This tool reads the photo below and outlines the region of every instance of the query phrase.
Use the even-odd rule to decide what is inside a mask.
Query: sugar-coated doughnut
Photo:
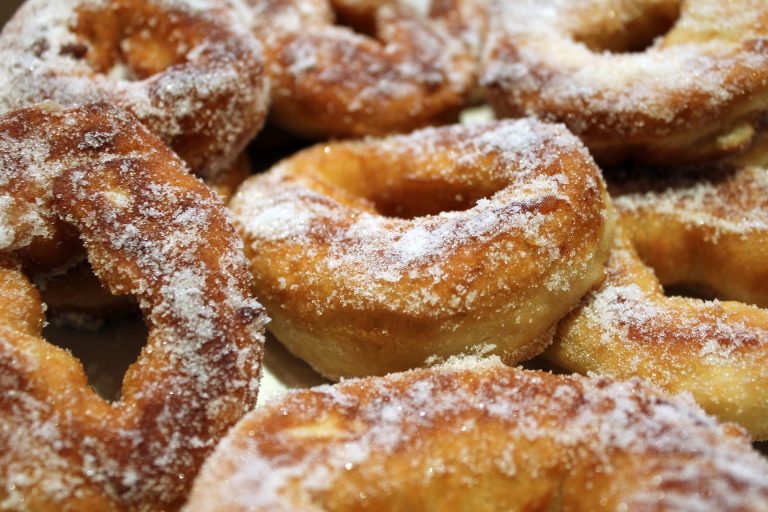
[[[490,17],[491,22],[480,78],[497,113],[503,116],[535,115],[545,119],[563,122],[586,143],[599,163],[611,163],[629,158],[664,165],[704,161],[743,149],[753,140],[757,119],[768,110],[768,2],[761,0],[541,0],[493,1]]]
[[[0,118],[0,408],[0,509],[36,511],[173,510],[181,505],[203,460],[231,425],[255,405],[263,343],[264,311],[251,294],[251,281],[240,243],[219,198],[191,174],[177,157],[131,115],[101,103],[67,111],[50,106],[15,111]],[[44,317],[39,295],[23,272],[39,240],[73,236],[82,237],[95,272],[114,294],[135,294],[150,330],[147,345],[125,376],[120,399],[109,404],[88,386],[82,365],[67,352],[45,342],[41,335]]]
[[[689,390],[705,409],[719,417],[745,425],[755,438],[768,438],[768,309],[768,277],[768,172],[765,143],[768,137],[761,137],[757,146],[737,160],[670,176],[650,170],[629,172],[612,178],[612,190],[623,233],[608,264],[608,280],[560,327],[553,347],[546,355],[566,369],[582,372],[591,371],[624,377],[638,374],[674,391]],[[730,301],[704,301],[679,297],[665,297],[662,286],[682,286]]]
[[[28,0],[5,27],[0,38],[0,112],[5,112],[47,99],[66,105],[79,105],[94,101],[107,101],[129,110],[178,153],[198,175],[210,180],[228,169],[263,123],[266,114],[268,90],[261,47],[238,17],[235,7],[225,0]]]
[[[622,382],[601,378],[568,377],[504,367],[500,364],[472,362],[469,367],[449,366],[361,380],[289,393],[248,414],[228,435],[205,464],[193,488],[186,512],[373,510],[490,511],[553,510],[585,511],[660,510],[765,511],[768,507],[768,462],[752,449],[742,430],[732,424],[720,425],[687,398],[669,396],[639,379]]]
[[[328,378],[381,374],[420,366],[431,355],[448,356],[465,351],[469,345],[496,344],[496,352],[512,363],[534,356],[550,342],[553,327],[601,277],[611,242],[607,194],[600,173],[583,145],[563,127],[530,120],[423,129],[408,135],[319,145],[288,158],[264,174],[248,179],[230,202],[234,221],[245,242],[260,299],[272,318],[271,331],[292,351]]]
[[[652,270],[643,264],[622,229],[617,229],[616,243],[607,265],[607,280],[585,298],[583,304],[558,325],[554,343],[545,353],[546,358],[569,371],[590,372],[622,378],[637,376],[647,379],[672,392],[689,392],[704,409],[724,420],[736,422],[745,427],[755,439],[768,439],[768,310],[738,302],[726,301],[706,301],[684,297],[667,297]]]
[[[449,22],[419,15],[400,2],[387,2],[376,12],[375,37],[368,37],[345,27],[333,25],[334,14],[327,0],[246,0],[251,12],[254,31],[264,45],[269,74],[273,81],[271,117],[278,125],[292,132],[311,138],[346,137],[365,135],[378,135],[408,131],[431,124],[443,123],[455,120],[475,82],[476,63],[467,44],[451,32]]]
[[[726,299],[735,300],[768,308],[768,148],[764,147],[768,137],[761,137],[758,146],[736,161],[661,177],[654,171],[632,171],[630,176],[614,177],[615,203],[628,235],[643,261],[651,267],[664,285],[681,285]]]

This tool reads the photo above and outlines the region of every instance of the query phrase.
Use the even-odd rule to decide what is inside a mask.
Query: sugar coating
[[[0,326],[1,408],[0,439],[6,448],[0,455],[0,509],[29,508],[29,496],[41,494],[60,505],[96,493],[119,505],[146,508],[177,502],[184,493],[204,456],[228,427],[256,402],[266,319],[260,304],[250,295],[250,280],[241,247],[220,200],[196,179],[188,176],[182,163],[129,114],[101,104],[69,111],[29,109],[0,117],[0,231],[5,234],[0,251],[5,257],[19,255],[37,239],[62,237],[61,219],[79,229],[94,269],[116,294],[136,294],[151,333],[137,365],[128,370],[121,399],[109,405],[88,388],[80,365],[67,354],[44,343],[37,333],[12,324]],[[55,360],[56,370],[46,367]]]
[[[605,284],[587,297],[580,313],[585,315],[601,329],[599,339],[607,346],[614,344],[645,342],[671,357],[683,346],[699,358],[712,364],[728,363],[750,367],[760,364],[761,352],[768,344],[768,326],[741,317],[718,300],[707,301],[691,299],[674,301],[666,299],[659,289],[643,287],[633,281],[626,274],[626,265],[640,265],[636,254],[628,249],[617,248],[609,259]],[[634,357],[623,363],[629,367],[641,367],[647,355],[637,352]],[[670,368],[670,371],[685,372],[685,368]]]
[[[635,469],[654,466],[654,478],[638,478],[620,491],[627,509],[704,510],[761,510],[768,502],[768,464],[743,437],[733,436],[734,426],[721,426],[684,395],[671,398],[639,379],[626,381],[545,374],[504,368],[498,360],[472,358],[469,362],[363,380],[349,380],[340,384],[290,392],[252,413],[233,430],[207,462],[195,487],[186,510],[270,510],[321,510],[324,497],[343,487],[343,482],[353,473],[364,483],[356,500],[361,505],[373,494],[399,496],[402,488],[417,489],[420,483],[448,475],[465,475],[468,491],[494,466],[514,482],[516,477],[541,472],[541,479],[550,478],[549,457],[526,457],[524,451],[535,441],[545,441],[566,474],[586,464],[598,475],[624,477],[612,462],[624,456],[636,461]],[[414,481],[404,482],[387,473],[387,459],[407,456],[415,468],[428,468],[412,475]],[[474,446],[466,438],[495,424],[504,437],[488,450]],[[447,460],[429,451],[429,442],[437,435],[442,442],[464,447],[465,455]]]
[[[139,6],[115,0],[30,0],[25,3],[5,27],[0,38],[0,114],[50,99],[66,106],[76,106],[99,101],[111,102],[131,111],[185,158],[191,148],[181,146],[183,137],[197,137],[209,146],[205,154],[189,154],[194,171],[210,178],[230,165],[260,127],[264,116],[268,89],[262,75],[262,48],[249,34],[228,1],[198,0],[153,0]],[[140,80],[135,78],[129,64],[117,59],[114,69],[97,72],[86,58],[79,58],[72,53],[103,51],[107,42],[97,45],[77,33],[81,13],[108,13],[122,5],[138,16],[145,11],[151,13],[147,19],[120,21],[143,24],[148,35],[157,21],[151,16],[161,16],[180,24],[174,35],[183,41],[167,40],[168,50],[179,55],[180,62],[159,73]],[[189,19],[206,27],[201,35],[191,31]],[[118,40],[118,54],[130,49],[125,41]],[[150,57],[165,58],[154,54],[149,48]],[[114,34],[125,39],[126,34]]]
[[[592,0],[523,0],[512,2],[494,2],[490,17],[492,26],[486,48],[482,83],[500,85],[509,101],[526,114],[563,119],[563,112],[578,113],[569,116],[566,123],[576,133],[598,130],[618,137],[641,135],[650,130],[655,134],[673,133],[694,123],[720,122],[735,104],[755,103],[745,108],[765,109],[765,89],[768,84],[768,47],[764,44],[766,5],[760,0],[725,2],[710,0],[683,3],[681,15],[673,30],[675,39],[668,43],[660,36],[649,49],[636,53],[614,53],[594,51],[573,38],[579,31],[602,30],[593,19],[609,19],[612,24],[629,26],[631,18],[660,1],[603,3]],[[726,26],[720,22],[724,19],[730,20]],[[601,16],[592,16],[597,9]],[[504,49],[508,43],[513,50]]]

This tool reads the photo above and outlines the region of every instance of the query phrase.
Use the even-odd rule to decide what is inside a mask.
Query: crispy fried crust
[[[241,22],[227,0],[109,0],[102,2],[83,0],[28,0],[6,26],[0,38],[0,112],[5,112],[47,99],[66,105],[81,105],[90,101],[107,101],[129,110],[178,153],[198,175],[211,180],[230,166],[261,127],[266,114],[268,91],[261,48]]]
[[[182,162],[130,114],[102,104],[70,110],[31,108],[0,117],[0,250],[0,295],[6,303],[0,309],[0,447],[0,505],[17,510],[172,510],[180,505],[203,459],[227,429],[255,404],[265,320],[262,308],[251,296],[251,281],[238,240],[220,200],[197,179],[188,174]],[[20,268],[35,253],[36,241],[72,235],[59,229],[65,224],[84,240],[93,269],[114,294],[135,294],[150,330],[147,346],[125,377],[120,400],[106,403],[89,388],[81,365],[68,353],[42,340],[42,303]]]
[[[705,161],[746,148],[754,136],[756,121],[768,108],[768,4],[762,0],[688,0],[527,0],[508,2],[498,0],[491,12],[492,23],[484,57],[482,76],[491,103],[501,116],[533,115],[562,122],[583,139],[600,163],[614,163],[628,158],[656,164],[670,165]]]
[[[390,2],[377,11],[375,22],[375,39],[333,24],[333,13],[327,0],[246,0],[252,13],[254,31],[264,44],[269,73],[273,81],[271,116],[282,128],[310,138],[344,137],[396,133],[455,120],[475,82],[475,60],[468,45],[451,29],[454,25],[441,19],[431,19],[420,16],[396,2]]]
[[[616,382],[603,378],[566,377],[503,367],[498,363],[472,361],[466,366],[445,366],[293,392],[254,411],[233,429],[206,463],[193,488],[186,512],[366,510],[499,511],[558,510],[580,511],[675,510],[762,511],[768,508],[768,462],[752,449],[739,427],[719,424],[688,399],[672,397],[641,381]]]
[[[599,172],[583,146],[564,127],[527,120],[423,130],[406,136],[315,146],[280,163],[266,174],[249,179],[229,203],[244,241],[259,295],[273,320],[270,329],[282,343],[324,375],[333,378],[379,374],[421,366],[429,356],[458,354],[471,345],[489,343],[510,363],[537,355],[550,341],[552,325],[566,314],[601,276],[610,244],[610,219],[605,188]]]

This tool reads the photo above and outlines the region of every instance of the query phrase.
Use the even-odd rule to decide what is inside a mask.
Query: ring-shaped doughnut
[[[270,117],[284,129],[311,138],[343,137],[385,134],[408,131],[431,124],[440,124],[455,120],[475,82],[476,63],[468,46],[440,20],[423,17],[394,1],[377,10],[375,37],[367,37],[348,28],[333,25],[333,12],[326,0],[247,0],[252,13],[254,31],[264,44],[269,73],[273,83]]]
[[[202,462],[225,431],[255,404],[263,342],[264,311],[251,295],[251,280],[241,246],[219,199],[198,179],[188,174],[182,162],[131,115],[105,105],[93,105],[67,111],[31,108],[0,116],[0,294],[3,298],[0,321],[0,505],[15,510],[173,510],[181,505]],[[27,246],[36,238],[54,237],[63,221],[83,237],[93,269],[115,294],[136,294],[150,330],[147,345],[125,376],[120,400],[109,404],[88,387],[82,365],[67,352],[45,342],[41,336],[43,309],[38,293],[21,270]]]
[[[229,203],[235,224],[244,240],[259,297],[272,319],[270,329],[289,349],[329,378],[379,374],[421,366],[432,355],[447,356],[463,352],[474,344],[495,344],[496,352],[512,363],[534,356],[549,343],[553,327],[602,276],[611,241],[607,195],[600,173],[583,145],[562,126],[528,120],[418,130],[410,135],[318,145],[283,161],[265,174],[249,178]]]
[[[625,382],[525,371],[496,364],[472,362],[472,366],[444,367],[359,380],[290,393],[252,412],[230,432],[205,464],[193,488],[186,512],[366,510],[413,511],[499,510],[565,510],[574,511],[667,510],[762,511],[768,506],[768,464],[735,425],[719,425],[689,399],[672,397],[637,379]]]
[[[0,38],[0,112],[8,112],[49,98],[68,107],[101,100],[118,105],[135,115],[189,164],[194,172],[207,179],[213,179],[230,166],[261,127],[266,116],[268,88],[261,47],[238,18],[228,0],[28,0],[5,27]]]
[[[612,188],[616,205],[626,232],[642,260],[652,268],[664,286],[684,286],[691,289],[700,289],[704,295],[716,295],[722,299],[735,300],[768,308],[768,156],[767,137],[761,137],[757,146],[738,161],[663,177],[652,171],[644,172],[632,171],[632,176],[614,177]]]
[[[622,229],[617,229],[616,242],[607,265],[607,280],[585,298],[583,304],[558,325],[553,345],[545,353],[545,357],[564,369],[581,373],[592,372],[619,378],[642,377],[672,392],[689,392],[704,409],[725,421],[733,421],[745,427],[755,439],[768,439],[768,311],[744,303],[728,301],[706,301],[684,297],[667,297],[654,272],[643,264]]]
[[[500,116],[535,115],[547,120],[563,122],[586,143],[599,163],[614,163],[628,158],[663,165],[702,162],[743,149],[752,141],[759,116],[768,110],[768,4],[762,0],[634,0],[526,0],[510,2],[498,0],[491,10],[491,27],[483,58],[481,82],[485,85],[489,99]]]

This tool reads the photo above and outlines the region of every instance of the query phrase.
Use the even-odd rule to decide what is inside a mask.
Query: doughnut
[[[47,99],[69,106],[101,101],[118,105],[134,114],[177,153],[201,177],[213,181],[233,163],[264,122],[269,94],[261,47],[237,15],[229,0],[28,0],[5,27],[0,38],[0,112],[7,112]]]
[[[479,344],[496,344],[495,352],[511,364],[536,355],[551,341],[552,328],[602,276],[611,243],[608,197],[599,171],[583,145],[563,127],[529,120],[422,129],[409,135],[316,145],[281,162],[265,174],[252,177],[244,183],[229,204],[256,281],[257,294],[271,318],[270,330],[287,348],[328,378],[372,375],[413,368],[432,356],[451,356]]]
[[[584,141],[600,164],[614,164],[628,159],[664,166],[703,162],[745,149],[755,136],[757,120],[768,108],[768,4],[762,0],[566,0],[523,0],[511,2],[495,1],[491,8],[489,33],[481,64],[481,81],[498,116],[534,115],[547,120],[563,122]]]
[[[768,308],[768,143],[768,137],[762,136],[758,146],[735,162],[661,178],[654,171],[640,172],[634,170],[631,179],[624,176],[614,178],[616,204],[627,233],[642,260],[651,267],[664,285],[680,285],[701,290],[706,295],[716,295],[722,299],[735,300]]]
[[[254,33],[263,42],[268,72],[273,84],[270,117],[279,126],[291,132],[313,139],[387,134],[455,120],[475,82],[476,62],[466,44],[452,32],[444,21],[421,16],[398,2],[386,2],[375,14],[375,39],[333,24],[334,14],[327,0],[245,0],[251,12]]]
[[[218,197],[187,171],[181,160],[130,114],[103,103],[67,110],[48,104],[4,114],[0,119],[0,312],[0,508],[16,510],[175,510],[181,505],[204,458],[232,424],[255,405],[263,343],[264,310],[252,296],[251,280],[238,238]],[[93,269],[113,294],[135,294],[149,329],[148,341],[137,362],[128,369],[118,401],[106,402],[89,387],[81,364],[70,354],[42,339],[43,306],[24,269],[38,240],[71,237],[64,225],[83,239]]]
[[[687,297],[667,296],[653,271],[643,264],[623,229],[617,229],[616,242],[607,265],[607,277],[601,286],[585,298],[582,305],[560,323],[552,345],[544,354],[545,358],[568,371],[589,372],[621,378],[636,376],[644,378],[672,392],[689,392],[704,409],[722,420],[735,422],[745,427],[756,440],[768,439],[768,311],[741,302],[713,300],[707,301]]]
[[[731,424],[720,425],[686,397],[673,397],[638,379],[626,381],[560,375],[509,368],[497,363],[473,363],[471,368],[461,364],[364,379],[291,392],[248,414],[227,436],[205,463],[191,493],[185,512],[209,511],[436,510],[558,510],[581,511],[670,510],[762,511],[768,509],[768,462],[751,447],[742,430]]]
[[[768,186],[768,137],[762,135],[751,151],[731,161],[670,176],[653,170],[632,170],[612,177],[611,189],[623,232],[608,263],[608,279],[558,330],[555,343],[545,356],[570,371],[593,372],[621,377],[639,375],[673,391],[689,391],[707,411],[723,419],[740,423],[756,438],[768,440],[768,309]],[[681,287],[724,300],[706,301],[665,295],[663,287]]]

